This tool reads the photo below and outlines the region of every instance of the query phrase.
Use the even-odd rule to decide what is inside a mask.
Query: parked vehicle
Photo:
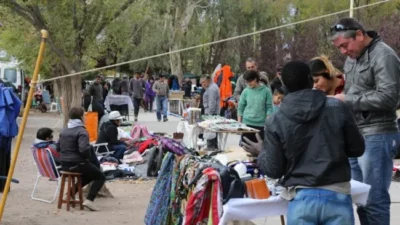
[[[24,71],[20,68],[18,63],[13,62],[9,62],[3,63],[5,62],[0,62],[0,77],[4,82],[8,82],[12,83],[17,91],[16,95],[17,94],[21,100],[22,101],[24,101],[25,95],[25,89],[26,89],[24,80],[25,76],[25,75]]]

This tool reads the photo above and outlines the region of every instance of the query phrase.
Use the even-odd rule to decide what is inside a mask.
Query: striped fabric
[[[31,147],[34,159],[38,169],[41,176],[46,177],[53,179],[59,178],[56,172],[56,165],[54,164],[54,160],[52,157],[50,150],[46,148],[39,148]]]

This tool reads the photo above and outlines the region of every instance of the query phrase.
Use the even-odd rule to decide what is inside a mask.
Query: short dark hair
[[[310,79],[310,70],[309,66],[305,63],[304,62],[295,60],[288,63],[283,67],[282,72],[282,81],[284,85],[289,92],[294,92],[306,89],[310,89],[312,87],[312,83]]]
[[[102,76],[101,75],[97,75],[96,78],[97,79],[98,78],[102,79]]]
[[[260,75],[258,71],[250,70],[246,70],[243,76],[243,78],[244,80],[249,82],[250,81],[257,80],[258,83],[260,80]]]
[[[45,127],[43,128],[41,128],[37,131],[36,138],[42,140],[46,140],[47,138],[51,138],[53,137],[52,133],[53,135],[53,130],[49,128]]]
[[[275,90],[279,89],[283,86],[281,80],[280,81],[279,77],[275,77],[272,81],[270,87],[271,85],[271,90],[273,94],[275,91]]]
[[[81,107],[74,107],[70,109],[69,114],[68,112],[69,119],[82,119],[82,118],[84,114],[84,109]]]

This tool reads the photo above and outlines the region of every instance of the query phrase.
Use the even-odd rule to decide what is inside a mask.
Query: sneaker
[[[160,118],[159,120],[158,118],[158,122],[161,122]]]
[[[168,118],[164,117],[163,122],[167,122],[168,120]]]
[[[100,211],[100,209],[94,205],[94,202],[86,199],[83,203],[83,206],[91,211]]]
[[[135,116],[134,122],[138,122],[138,118],[136,117]]]

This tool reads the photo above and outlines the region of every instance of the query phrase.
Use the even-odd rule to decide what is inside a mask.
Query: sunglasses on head
[[[340,32],[352,30],[359,30],[359,28],[352,27],[348,27],[341,24],[337,24],[333,26],[330,29],[330,31],[331,33]]]

